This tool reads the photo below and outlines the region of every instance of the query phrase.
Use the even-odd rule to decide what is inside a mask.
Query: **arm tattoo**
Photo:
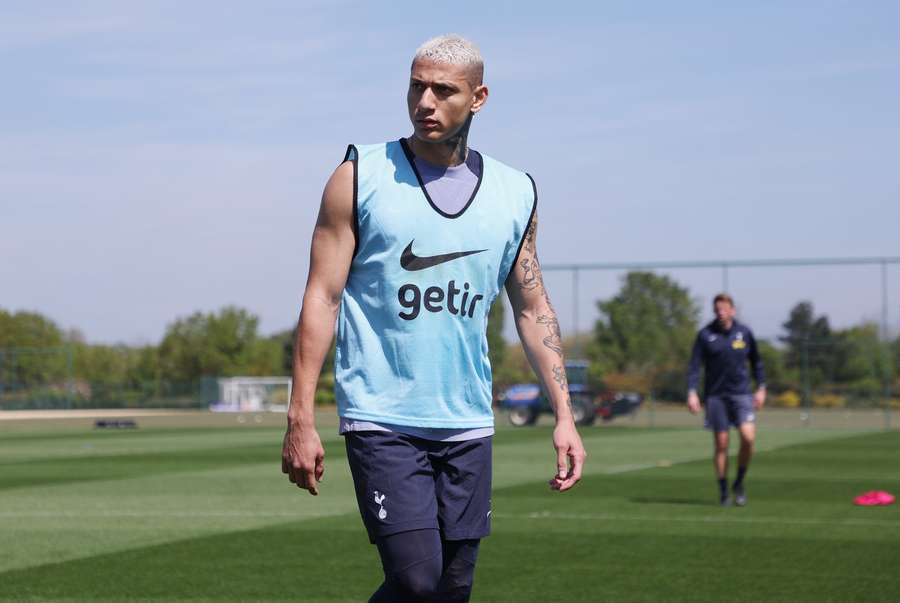
[[[539,315],[536,319],[537,323],[547,328],[547,336],[543,338],[543,345],[557,354],[561,360],[563,355],[561,331],[557,317],[543,283],[542,273],[536,250],[536,238],[537,218],[535,215],[526,229],[522,252],[523,258],[518,262],[523,274],[519,284],[523,291],[532,291],[537,289],[546,304],[547,313]],[[551,369],[553,381],[557,383],[562,393],[566,394],[565,403],[571,411],[572,406],[571,399],[568,395],[568,381],[564,366],[553,365]]]
[[[521,284],[522,288],[529,291],[539,286],[540,282],[540,269],[537,262],[527,258],[521,260],[520,265],[524,271],[524,275]]]
[[[555,352],[561,357],[563,355],[561,331],[558,321],[554,313],[538,316],[537,323],[547,326],[549,334],[543,340],[543,344],[548,348]]]
[[[564,393],[568,393],[568,385],[566,373],[564,368],[555,364],[552,368],[553,376],[553,380],[558,384],[560,388]],[[571,405],[570,401],[567,396],[567,402]]]
[[[541,266],[536,252],[533,247],[533,240],[532,238],[531,249],[527,249],[528,243],[526,242],[526,253],[519,263],[524,273],[521,280],[520,285],[523,290],[530,291],[540,287],[541,291],[546,299],[546,292],[544,291]]]
[[[537,290],[545,302],[548,313],[539,315],[536,320],[537,323],[546,326],[548,333],[543,339],[543,345],[558,354],[561,359],[563,355],[561,331],[559,323],[543,282],[542,273],[536,250],[536,235],[537,221],[535,216],[530,223],[525,234],[523,250],[525,256],[519,262],[522,272],[522,277],[519,283],[522,290],[527,291]]]
[[[536,219],[532,219],[526,230],[524,247],[527,252],[533,255],[535,250],[536,221]]]

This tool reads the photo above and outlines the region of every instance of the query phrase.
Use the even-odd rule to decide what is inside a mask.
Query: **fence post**
[[[882,332],[884,363],[884,385],[883,394],[884,398],[883,402],[884,426],[887,431],[891,428],[891,407],[893,368],[893,358],[890,347],[890,338],[888,320],[888,310],[887,261],[882,258],[881,265],[882,312]]]
[[[65,345],[66,351],[66,409],[72,409],[72,401],[74,385],[73,380],[73,353],[71,344]]]
[[[576,265],[572,270],[573,320],[573,328],[575,355],[580,358],[582,352],[579,335],[579,269]]]
[[[803,337],[802,369],[803,375],[803,392],[805,412],[801,416],[804,426],[807,427],[811,424],[811,412],[812,406],[810,381],[809,366],[809,337],[808,334]]]

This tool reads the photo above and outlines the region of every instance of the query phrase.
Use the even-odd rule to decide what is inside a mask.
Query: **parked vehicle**
[[[633,392],[616,392],[603,397],[602,401],[597,406],[597,413],[603,421],[607,422],[612,420],[617,416],[627,415],[637,411],[643,401],[643,395]]]
[[[510,423],[516,426],[534,425],[541,413],[553,413],[549,400],[538,384],[516,384],[506,389],[500,396],[501,407],[507,409]],[[565,364],[574,419],[577,425],[589,425],[594,423],[597,415],[597,408],[594,402],[595,394],[591,391],[587,381],[588,362],[573,360]]]
[[[574,360],[566,363],[566,370],[573,413],[576,425],[593,425],[598,415],[604,421],[612,421],[615,417],[633,413],[638,409],[644,399],[640,394],[632,392],[606,392],[598,394],[589,387],[587,378],[588,368],[588,361]],[[533,425],[541,414],[553,412],[548,398],[537,383],[514,384],[499,395],[500,406],[507,410],[510,423],[517,427]]]

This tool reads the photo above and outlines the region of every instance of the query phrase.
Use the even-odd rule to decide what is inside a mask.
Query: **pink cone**
[[[854,504],[861,506],[880,506],[893,504],[895,501],[895,496],[885,491],[869,491],[857,496],[854,500]]]

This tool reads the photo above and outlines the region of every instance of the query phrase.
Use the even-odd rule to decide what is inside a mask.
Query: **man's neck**
[[[719,327],[722,331],[727,332],[731,330],[734,325],[734,319],[730,319],[727,321],[717,321]]]
[[[463,164],[466,160],[468,151],[467,141],[471,120],[471,114],[469,118],[456,134],[444,141],[433,143],[426,142],[419,139],[414,135],[408,138],[410,148],[416,156],[432,164],[446,166],[455,166]]]

